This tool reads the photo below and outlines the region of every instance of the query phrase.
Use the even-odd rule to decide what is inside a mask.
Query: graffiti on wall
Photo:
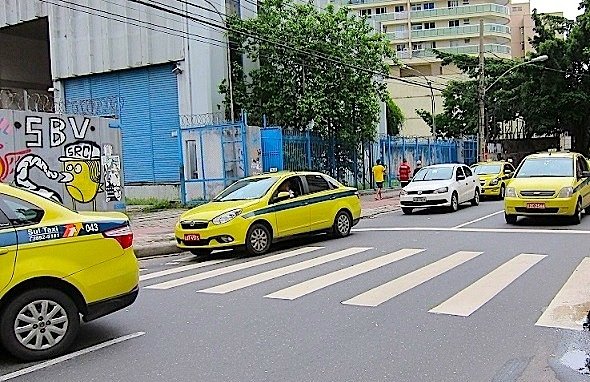
[[[120,155],[113,155],[113,146],[109,144],[105,144],[103,147],[102,163],[104,172],[104,182],[107,202],[116,201],[120,201],[122,198],[122,191],[120,170],[121,172]]]

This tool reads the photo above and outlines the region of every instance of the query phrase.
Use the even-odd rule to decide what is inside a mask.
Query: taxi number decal
[[[99,225],[96,223],[89,223],[84,225],[84,229],[89,233],[91,233],[100,232]]]

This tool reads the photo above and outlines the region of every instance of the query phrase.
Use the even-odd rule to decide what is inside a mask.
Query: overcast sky
[[[531,10],[537,8],[539,12],[563,12],[565,17],[572,19],[576,19],[574,18],[582,12],[577,9],[580,2],[577,0],[530,0],[531,6]]]

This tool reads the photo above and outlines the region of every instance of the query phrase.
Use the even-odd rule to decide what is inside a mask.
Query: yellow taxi
[[[178,247],[190,251],[197,255],[210,253],[213,249],[236,248],[245,248],[252,256],[266,253],[274,240],[315,232],[328,231],[338,238],[349,235],[351,228],[360,220],[361,210],[359,195],[356,189],[344,186],[330,176],[315,172],[282,172],[265,174],[242,179],[229,186],[210,202],[192,209],[182,214],[174,230]]]
[[[507,185],[505,199],[505,219],[508,224],[515,224],[518,216],[555,216],[559,215],[571,217],[571,221],[575,224],[579,224],[582,217],[582,213],[590,204],[590,175],[588,162],[584,156],[578,153],[551,151],[529,155],[521,162],[514,176]]]
[[[506,183],[512,176],[515,170],[511,163],[503,161],[490,161],[488,162],[481,162],[472,166],[472,169],[475,174],[479,176],[481,188],[481,196],[486,197],[491,196],[503,199],[505,195]]]
[[[138,265],[132,246],[133,236],[127,217],[120,213],[94,213],[74,212],[61,205],[37,195],[0,183],[0,341],[6,350],[18,358],[29,361],[57,356],[68,349],[76,337],[80,324],[80,314],[86,323],[134,303],[137,296],[139,272]]]

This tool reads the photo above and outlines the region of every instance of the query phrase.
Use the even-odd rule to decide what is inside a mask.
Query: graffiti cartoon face
[[[93,201],[100,189],[101,176],[100,147],[93,142],[85,141],[80,141],[64,146],[65,154],[58,159],[64,163],[64,168],[65,172],[71,174],[72,179],[66,183],[66,188],[71,197],[76,201],[83,203],[87,203]]]

